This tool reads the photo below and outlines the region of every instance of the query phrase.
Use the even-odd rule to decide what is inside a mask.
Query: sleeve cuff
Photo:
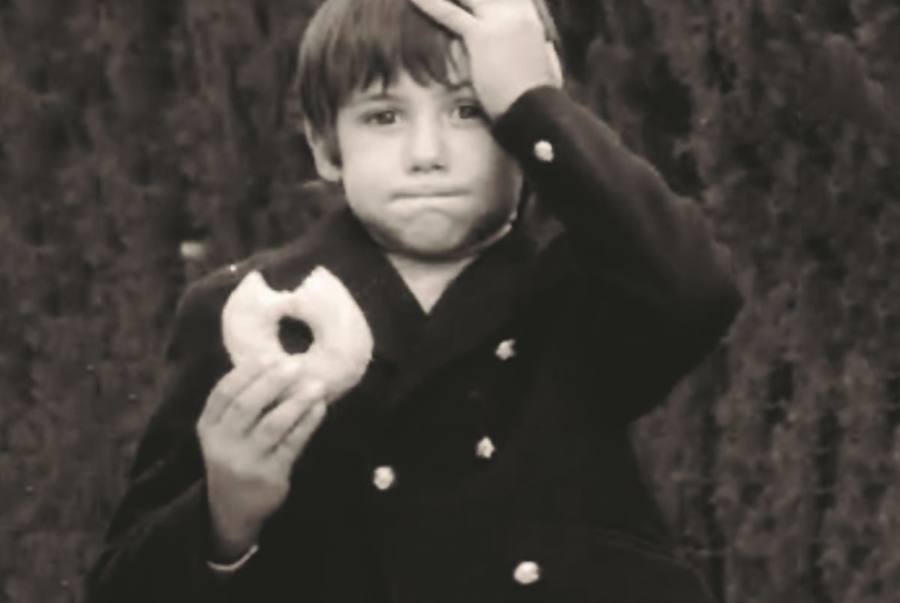
[[[239,570],[258,552],[259,548],[258,544],[253,544],[240,558],[233,562],[228,564],[222,564],[207,560],[207,565],[215,574],[224,576],[233,574]]]

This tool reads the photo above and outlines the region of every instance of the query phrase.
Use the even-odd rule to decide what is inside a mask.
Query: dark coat
[[[139,447],[128,492],[115,515],[104,550],[91,576],[91,602],[181,601],[474,603],[507,601],[652,603],[712,601],[692,570],[675,560],[661,515],[642,479],[628,437],[629,423],[663,401],[673,385],[717,345],[741,305],[725,249],[715,243],[699,206],[672,193],[648,164],[627,151],[605,124],[557,90],[542,88],[526,93],[494,126],[496,138],[519,160],[533,189],[562,225],[561,233],[542,243],[522,224],[473,263],[451,284],[430,315],[424,314],[403,281],[348,210],[339,211],[299,241],[215,273],[190,286],[180,304],[167,354],[163,399]],[[259,554],[227,581],[212,577],[205,564],[209,548],[203,465],[194,426],[215,381],[231,368],[220,337],[220,311],[231,290],[249,270],[259,269],[274,289],[293,289],[318,264],[340,277],[361,306],[375,337],[374,359],[360,385],[332,408],[295,467],[289,499],[262,532]],[[289,351],[301,351],[309,342],[304,330],[285,328],[281,339]],[[541,577],[529,585],[514,580],[514,572],[521,561],[535,561]],[[373,486],[373,470],[392,466],[397,479],[387,491]],[[489,459],[475,453],[486,435],[497,449]]]

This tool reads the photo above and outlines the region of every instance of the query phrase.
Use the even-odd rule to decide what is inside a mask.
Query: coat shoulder
[[[288,243],[258,251],[243,259],[217,268],[188,284],[179,299],[176,309],[169,342],[168,354],[178,356],[202,342],[219,342],[215,347],[220,356],[224,351],[221,340],[221,319],[222,311],[230,295],[246,276],[253,272],[260,272],[272,289],[286,289],[296,287],[320,260],[317,228],[312,231]]]
[[[290,288],[303,279],[321,259],[322,232],[327,225],[323,224],[315,227],[309,232],[289,242],[257,251],[243,259],[214,269],[188,285],[181,297],[177,315],[203,313],[218,314],[230,294],[249,273],[260,272],[271,287],[278,289]]]

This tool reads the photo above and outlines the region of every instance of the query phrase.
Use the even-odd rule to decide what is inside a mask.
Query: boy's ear
[[[312,152],[317,171],[320,177],[326,181],[335,183],[340,182],[342,175],[342,169],[335,157],[335,150],[331,144],[313,130],[308,122],[304,121],[303,128],[307,142]]]

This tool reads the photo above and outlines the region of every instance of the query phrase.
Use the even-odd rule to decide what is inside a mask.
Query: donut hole
[[[305,322],[289,317],[282,317],[278,325],[278,338],[284,350],[289,354],[301,354],[306,352],[311,346],[313,342],[313,334],[310,328]]]

